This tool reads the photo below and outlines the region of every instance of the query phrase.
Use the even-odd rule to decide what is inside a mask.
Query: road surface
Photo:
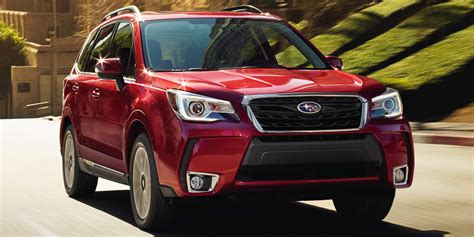
[[[22,120],[0,120],[0,204],[1,221],[0,236],[189,236],[380,236],[474,236],[473,201],[474,188],[473,175],[474,149],[468,147],[416,144],[416,168],[415,181],[412,188],[398,191],[394,205],[389,215],[384,222],[375,226],[362,228],[342,221],[338,218],[330,201],[243,206],[242,204],[222,202],[210,204],[204,203],[197,203],[187,209],[183,216],[177,220],[177,227],[166,232],[152,233],[141,231],[134,226],[129,200],[128,187],[103,180],[99,181],[98,192],[91,198],[79,200],[68,198],[63,188],[58,137],[59,122],[42,119],[26,119]]]

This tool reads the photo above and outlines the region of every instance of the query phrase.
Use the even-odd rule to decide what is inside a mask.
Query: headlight
[[[183,91],[173,89],[169,89],[167,92],[168,99],[173,109],[178,116],[182,119],[188,121],[211,122],[222,120],[231,120],[238,121],[239,118],[235,111],[230,102],[209,97],[201,95]]]
[[[374,118],[384,117],[387,118],[395,118],[401,116],[403,113],[403,108],[400,95],[397,90],[391,88],[387,88],[387,89],[383,94],[373,98],[372,100],[371,117]]]

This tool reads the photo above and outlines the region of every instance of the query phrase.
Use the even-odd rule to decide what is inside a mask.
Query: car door
[[[107,159],[98,153],[98,149],[99,145],[95,138],[96,109],[100,94],[98,91],[99,78],[95,72],[95,65],[100,58],[106,57],[113,34],[115,23],[112,23],[101,28],[87,56],[87,60],[83,63],[80,78],[77,82],[78,99],[76,106],[79,119],[81,137],[79,139],[79,154],[81,157],[103,165],[107,164]]]
[[[84,149],[91,146],[91,142],[93,138],[92,122],[94,114],[93,110],[94,108],[89,96],[90,90],[90,81],[93,80],[87,72],[84,72],[88,61],[88,57],[95,44],[95,40],[99,31],[93,31],[88,37],[75,63],[73,73],[74,79],[67,82],[74,94],[74,116],[76,123],[76,133],[78,144],[77,143],[79,156],[83,157]]]
[[[94,139],[98,145],[98,151],[106,155],[111,167],[119,171],[123,171],[123,155],[122,151],[123,145],[123,140],[124,124],[129,114],[129,104],[130,98],[127,86],[119,90],[116,85],[116,81],[108,79],[99,79],[96,86],[100,95],[98,99],[95,113],[94,132]],[[122,21],[117,23],[115,32],[108,54],[108,58],[120,58],[125,78],[129,82],[134,80],[131,71],[134,65],[133,48],[133,28],[130,22]]]

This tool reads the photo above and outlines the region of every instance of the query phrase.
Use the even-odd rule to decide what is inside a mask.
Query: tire
[[[333,200],[333,202],[338,214],[350,221],[360,223],[371,223],[383,220],[389,212],[393,203],[395,195],[395,189],[391,188],[390,189],[371,191],[363,193],[362,192],[352,193],[347,193],[337,196]]]
[[[159,181],[157,176],[157,172],[151,144],[148,138],[145,134],[140,134],[136,139],[133,145],[131,153],[129,171],[131,203],[134,219],[138,227],[145,230],[156,229],[162,229],[169,226],[173,218],[173,210],[169,200],[163,197],[159,188]]]
[[[84,197],[93,194],[96,190],[98,178],[94,176],[87,174],[80,170],[75,138],[75,133],[73,128],[70,124],[64,131],[63,140],[63,145],[61,150],[62,156],[62,165],[63,179],[64,187],[69,197]]]

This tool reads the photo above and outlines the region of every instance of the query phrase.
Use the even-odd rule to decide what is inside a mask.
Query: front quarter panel
[[[80,129],[77,125],[77,119],[74,113],[73,112],[75,108],[75,105],[76,93],[72,88],[76,83],[75,79],[77,78],[77,74],[72,74],[70,75],[64,79],[63,88],[63,96],[62,100],[63,100],[62,116],[60,128],[60,144],[62,148],[63,134],[63,132],[65,128],[65,122],[67,117],[70,120],[73,127],[76,132],[76,136],[80,133],[79,129]]]
[[[133,146],[133,139],[129,141],[129,138],[133,135],[131,130],[135,123],[139,123],[145,130],[152,144],[158,173],[160,181],[166,183],[169,178],[174,172],[169,168],[173,160],[163,159],[163,153],[172,148],[166,141],[179,133],[167,133],[166,130],[170,123],[175,117],[175,116],[168,102],[165,90],[144,84],[130,83],[128,85],[130,93],[132,99],[131,104],[131,114],[126,120],[124,126],[125,130],[123,139],[124,141],[123,156],[127,159],[124,159],[126,170],[128,170],[131,147]]]

